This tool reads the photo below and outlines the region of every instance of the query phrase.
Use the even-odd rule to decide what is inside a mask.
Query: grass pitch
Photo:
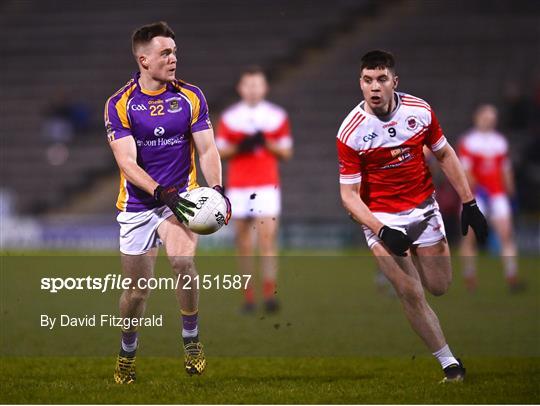
[[[119,336],[116,328],[59,328],[49,330],[39,326],[39,315],[115,313],[119,291],[103,293],[86,291],[50,293],[40,290],[40,278],[46,276],[99,276],[120,271],[117,256],[36,256],[3,255],[1,259],[0,403],[536,403],[540,402],[540,281],[538,258],[520,258],[520,269],[529,286],[524,293],[513,295],[506,291],[499,260],[483,257],[480,263],[480,289],[474,296],[466,292],[457,270],[452,288],[446,296],[428,299],[438,314],[451,347],[464,361],[468,374],[464,384],[438,385],[443,372],[407,324],[396,297],[378,294],[373,284],[373,262],[369,256],[282,257],[277,294],[284,311],[271,317],[260,312],[251,317],[238,315],[240,292],[211,289],[201,291],[201,336],[205,344],[209,365],[203,377],[188,377],[183,370],[179,334],[179,316],[173,293],[169,291],[153,291],[146,314],[163,314],[165,321],[163,328],[141,329],[136,384],[124,387],[113,384],[112,375]],[[199,274],[235,273],[235,257],[208,257],[198,259]],[[162,257],[157,267],[157,276],[169,276],[166,260]]]
[[[27,358],[3,359],[0,376],[2,389],[1,402],[6,403],[189,403],[199,404],[216,403],[250,404],[273,403],[283,404],[300,403],[348,404],[367,403],[451,403],[537,403],[539,399],[540,365],[537,359],[515,358],[467,358],[467,367],[470,372],[464,384],[438,384],[442,374],[432,360],[425,357],[415,359],[379,358],[212,358],[206,373],[199,377],[189,377],[183,372],[180,358],[141,358],[138,367],[139,378],[135,384],[127,386],[114,385],[111,378],[114,361],[113,357],[105,358],[82,357],[78,358]]]

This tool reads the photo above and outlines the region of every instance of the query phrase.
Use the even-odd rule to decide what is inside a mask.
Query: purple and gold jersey
[[[140,74],[138,73],[130,81],[107,100],[105,107],[105,124],[109,142],[128,136],[133,136],[137,150],[137,163],[156,181],[165,187],[176,185],[180,191],[190,190],[197,187],[194,151],[193,133],[211,128],[206,100],[198,87],[179,80],[173,81],[158,91],[149,91],[141,88],[138,82]],[[119,210],[131,212],[145,211],[160,206],[151,195],[127,181],[121,172],[119,194],[116,205]]]

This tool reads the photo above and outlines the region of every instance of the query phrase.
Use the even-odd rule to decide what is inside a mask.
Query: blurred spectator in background
[[[61,165],[66,161],[69,156],[69,150],[67,146],[75,137],[86,134],[90,128],[90,111],[88,107],[85,103],[72,100],[68,93],[63,90],[59,90],[53,97],[44,113],[45,117],[42,128],[42,136],[49,145],[45,151],[48,162],[52,165]]]
[[[90,112],[88,107],[85,103],[73,100],[65,90],[59,90],[53,97],[45,111],[45,119],[43,125],[42,134],[45,139],[50,142],[61,142],[66,143],[71,141],[74,136],[84,134],[90,129]]]
[[[540,73],[533,82],[531,95],[526,94],[517,82],[510,82],[506,84],[504,91],[502,128],[510,135],[515,153],[513,162],[516,174],[516,182],[519,195],[520,208],[529,212],[538,212],[540,208],[540,82]]]
[[[514,81],[510,81],[505,85],[501,126],[505,131],[526,133],[530,130],[532,126],[534,106],[531,99],[524,93],[520,84]]]
[[[478,107],[473,116],[474,127],[463,135],[460,141],[459,154],[471,186],[474,191],[478,205],[490,222],[492,229],[499,238],[501,246],[501,252],[506,280],[511,291],[520,290],[523,286],[518,279],[518,271],[517,250],[513,233],[512,211],[510,201],[515,193],[513,173],[509,156],[508,143],[504,135],[496,131],[498,112],[494,105],[486,104]],[[463,270],[467,288],[473,292],[477,287],[477,279],[476,260],[477,250],[475,236],[471,232],[463,239],[462,248]]]
[[[266,311],[270,313],[277,311],[279,306],[275,297],[277,269],[277,244],[279,217],[281,209],[281,196],[279,184],[278,160],[288,160],[292,155],[292,141],[288,116],[284,109],[265,100],[268,90],[267,78],[260,67],[250,67],[242,72],[237,87],[241,100],[228,108],[221,117],[217,134],[217,143],[222,159],[229,159],[227,183],[228,195],[231,201],[235,223],[236,241],[241,273],[253,275],[255,268],[255,251],[252,232],[256,231],[258,252],[261,258],[264,303]],[[245,313],[254,313],[256,306],[253,278],[244,292],[244,304],[241,310]]]

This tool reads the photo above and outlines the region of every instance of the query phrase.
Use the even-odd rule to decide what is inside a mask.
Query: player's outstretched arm
[[[442,170],[449,181],[458,194],[464,204],[474,199],[474,196],[472,192],[465,172],[453,148],[448,143],[442,148],[433,152],[440,165]]]
[[[399,230],[388,227],[378,220],[371,212],[367,206],[360,197],[359,193],[360,183],[354,184],[340,184],[340,191],[343,204],[352,219],[357,222],[365,225],[371,229],[376,234],[377,234],[389,251],[398,256],[406,256],[406,252],[410,247],[412,242],[408,236]]]
[[[227,144],[229,145],[220,145],[218,149],[221,159],[226,160],[231,158],[235,156],[238,152],[238,148],[237,146],[232,144]]]
[[[377,219],[371,212],[367,206],[362,200],[359,195],[360,183],[356,183],[354,184],[340,184],[340,192],[343,205],[353,220],[370,228],[377,235],[384,224]]]
[[[198,154],[201,170],[206,181],[209,186],[212,187],[216,185],[222,185],[222,170],[220,158],[214,139],[214,134],[212,129],[207,129],[193,133],[193,137]]]
[[[128,181],[151,195],[153,195],[158,183],[143,169],[137,164],[137,154],[135,141],[132,136],[128,136],[111,141],[110,145],[119,168]]]
[[[160,185],[143,169],[138,164],[136,160],[137,155],[135,142],[132,136],[128,136],[109,142],[118,165],[125,178],[131,183],[143,190],[154,197],[154,199],[168,206],[172,211],[179,221],[185,223],[187,220],[185,215],[193,215],[192,209],[195,205],[191,202],[179,196],[178,190],[174,185],[166,188]]]
[[[461,217],[461,222],[462,234],[465,236],[468,232],[468,227],[472,228],[479,242],[482,243],[486,240],[488,232],[487,222],[477,205],[472,192],[465,172],[453,148],[448,144],[433,153],[439,162],[442,170],[462,200],[463,206]]]
[[[227,225],[232,213],[230,202],[225,193],[222,183],[222,170],[220,156],[215,142],[213,130],[211,129],[205,130],[193,133],[193,137],[199,158],[200,166],[208,185],[221,193],[225,200],[227,205],[227,214],[225,223]]]

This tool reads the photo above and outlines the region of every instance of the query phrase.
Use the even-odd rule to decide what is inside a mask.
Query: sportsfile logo
[[[141,278],[134,280],[128,277],[124,278],[120,275],[116,274],[108,274],[103,277],[94,277],[90,276],[82,277],[69,277],[65,278],[57,277],[47,277],[41,278],[41,290],[56,294],[62,291],[83,290],[91,290],[98,291],[102,293],[112,290],[143,289],[156,290],[179,290],[177,289],[191,290],[194,284],[197,289],[222,289],[226,290],[233,289],[238,290],[245,289],[252,275],[230,275],[224,274],[212,275],[206,274],[193,276],[186,274],[176,277],[161,277]],[[224,222],[225,220],[222,214],[218,212],[215,218]]]

